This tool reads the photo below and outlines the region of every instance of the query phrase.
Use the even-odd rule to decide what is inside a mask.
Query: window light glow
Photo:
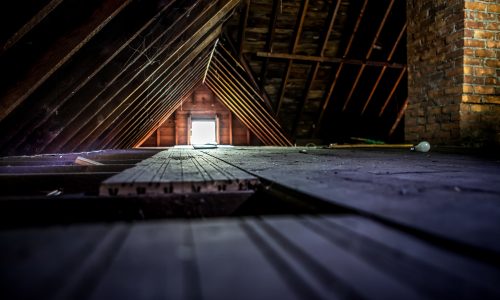
[[[191,144],[216,144],[216,123],[214,119],[205,120],[192,120],[191,129]]]

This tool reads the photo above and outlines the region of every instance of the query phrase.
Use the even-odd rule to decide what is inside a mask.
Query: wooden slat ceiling
[[[341,141],[353,135],[384,139],[401,139],[400,117],[404,112],[407,95],[406,70],[406,0],[328,0],[320,1],[298,0],[283,1],[247,0],[239,13],[245,18],[236,18],[226,28],[237,49],[273,105],[274,113],[295,140],[319,140],[323,142]]]
[[[397,132],[406,107],[405,0],[326,0],[322,1],[294,0],[287,1],[245,0],[180,0],[174,1],[152,0],[32,0],[27,2],[3,1],[0,7],[0,155],[81,151],[108,148],[125,148],[135,146],[172,113],[186,95],[207,76],[207,84],[226,104],[266,144],[287,145],[294,140],[320,138],[327,142],[341,135],[370,134],[385,138]],[[221,88],[222,81],[237,83],[230,98]],[[221,41],[208,70],[210,54],[218,37]],[[232,78],[243,75],[245,82]]]

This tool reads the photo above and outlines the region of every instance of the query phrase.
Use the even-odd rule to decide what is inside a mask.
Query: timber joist
[[[100,186],[100,196],[162,196],[171,194],[218,193],[235,192],[253,190],[258,183],[258,178],[233,166],[199,151],[179,148],[174,148],[159,153],[139,163],[135,166],[107,179]]]

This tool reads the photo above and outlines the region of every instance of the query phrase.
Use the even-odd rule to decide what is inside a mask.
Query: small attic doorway
[[[190,144],[218,144],[218,134],[217,117],[206,117],[202,118],[196,117],[192,117],[190,127],[191,129]]]

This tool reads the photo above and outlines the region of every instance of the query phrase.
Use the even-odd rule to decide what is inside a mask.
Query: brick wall
[[[462,102],[460,109],[460,120],[462,143],[472,146],[484,146],[493,144],[500,145],[500,84],[499,80],[500,74],[500,3],[494,0],[486,1],[476,1],[466,0],[464,7],[464,23],[465,27],[464,34],[464,80]]]
[[[498,80],[500,73],[499,59],[500,55],[500,42],[499,21],[500,6],[496,0],[483,1],[461,0],[407,0],[408,16],[408,55],[409,77],[409,104],[405,120],[406,139],[410,142],[426,139],[437,144],[454,144],[472,146],[500,145],[500,88]]]
[[[463,0],[407,0],[408,38],[407,50],[408,54],[408,89],[409,103],[405,118],[405,136],[410,143],[425,139],[435,143],[446,144],[458,142],[460,135],[459,115],[462,92],[463,72]]]

